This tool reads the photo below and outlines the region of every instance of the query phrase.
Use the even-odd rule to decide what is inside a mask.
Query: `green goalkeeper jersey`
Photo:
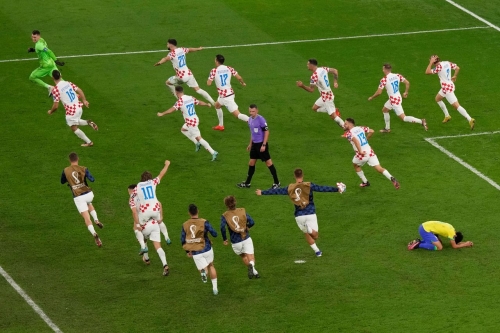
[[[56,60],[57,59],[53,52],[49,49],[48,50],[47,44],[43,38],[40,38],[35,45],[35,50],[39,60],[40,66],[41,67],[54,67],[55,65],[54,60]]]

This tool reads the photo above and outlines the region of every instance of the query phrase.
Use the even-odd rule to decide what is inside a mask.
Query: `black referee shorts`
[[[250,159],[260,159],[265,162],[270,159],[271,159],[271,157],[269,153],[269,143],[267,143],[264,151],[262,153],[260,150],[262,146],[262,142],[256,143],[252,142],[252,144],[250,152]]]

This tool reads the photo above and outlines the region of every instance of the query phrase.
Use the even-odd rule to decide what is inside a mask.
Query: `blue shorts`
[[[428,232],[424,229],[423,225],[420,225],[419,229],[419,233],[422,239],[422,241],[428,243],[437,242],[439,241],[437,237],[432,232]]]

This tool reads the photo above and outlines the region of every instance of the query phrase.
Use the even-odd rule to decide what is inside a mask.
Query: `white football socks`
[[[166,84],[166,85],[170,90],[173,95],[176,96],[175,91],[175,86],[173,85]]]
[[[361,172],[356,172],[358,176],[359,176],[363,183],[366,183],[368,181],[366,177],[365,176],[363,171],[359,171]]]
[[[198,142],[195,138],[195,137],[190,135],[188,131],[182,131],[181,129],[181,133],[184,135],[190,140],[194,143],[197,144]]]
[[[79,119],[78,121],[78,125],[80,126],[84,126],[88,125],[88,124],[87,120],[85,120]]]
[[[382,174],[388,179],[391,180],[392,176],[387,170],[384,170]]]
[[[213,150],[207,141],[202,138],[201,139],[199,142],[211,155],[213,155],[215,151]]]
[[[212,284],[213,288],[213,290],[218,290],[217,282],[217,278],[213,279],[211,279]]]
[[[383,113],[385,124],[385,129],[390,129],[390,115],[387,111],[387,113]]]
[[[403,120],[405,121],[403,122],[408,122],[422,124],[422,120],[414,117],[412,116],[405,116]]]
[[[144,236],[141,231],[137,230],[134,230],[135,235],[137,239],[140,244],[141,249],[145,248],[146,247],[144,239]]]
[[[162,223],[159,223],[160,230],[161,232],[164,236],[166,240],[169,239],[169,235],[167,229],[167,228],[164,222],[160,222]]]
[[[74,131],[75,135],[87,143],[90,143],[91,141],[85,134],[84,132],[79,129],[78,129]]]
[[[258,274],[257,270],[255,268],[255,263],[253,260],[248,262],[251,264],[253,270],[253,274],[256,275]]]
[[[344,125],[344,121],[341,118],[337,116],[337,117],[334,118],[334,121],[341,127],[345,126]]]
[[[469,121],[472,119],[467,112],[462,106],[459,106],[457,109],[457,111]]]
[[[309,246],[314,250],[312,251],[316,252],[320,251],[316,244],[314,243],[311,245]]]
[[[219,122],[219,126],[223,126],[223,113],[222,109],[218,108],[220,109],[216,109],[217,115]]]
[[[241,113],[238,115],[238,119],[239,119],[245,122],[248,122],[249,118],[247,115]]]
[[[167,265],[167,262],[165,253],[163,249],[158,247],[157,252],[159,256],[163,266]]]
[[[95,230],[93,225],[91,225],[87,226],[88,229],[91,234],[94,235],[96,234]]]
[[[98,220],[97,214],[95,210],[95,209],[91,211],[89,211],[89,212],[95,223],[96,220],[97,222]]]
[[[442,110],[445,116],[445,117],[449,117],[450,116],[445,104],[443,101],[441,101],[437,102],[437,103]]]
[[[212,98],[206,91],[202,89],[198,89],[196,92],[202,96],[209,102],[213,105],[215,104],[215,102]]]

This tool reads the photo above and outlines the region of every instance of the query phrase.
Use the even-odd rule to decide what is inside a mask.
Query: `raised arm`
[[[336,187],[329,186],[319,185],[312,183],[311,184],[311,190],[317,192],[339,192],[339,189]]]
[[[158,176],[159,180],[160,178],[161,180],[166,173],[170,164],[170,161],[168,160],[165,161],[165,165],[164,167],[160,172]]]
[[[155,62],[154,66],[158,66],[161,65],[166,62],[172,60],[172,58],[171,57],[167,55],[167,56],[161,59],[156,64]]]
[[[287,187],[283,187],[275,189],[270,189],[262,191],[263,190],[258,189],[256,190],[256,194],[260,196],[261,195],[288,195],[288,185]]]
[[[188,48],[189,52],[195,52],[203,50],[203,48],[201,47],[197,47],[199,48]]]
[[[435,62],[437,58],[437,57],[433,55],[433,56],[430,57],[429,62],[429,63],[426,69],[425,74],[436,74],[437,72],[432,69],[432,67]]]
[[[160,117],[165,115],[168,114],[172,113],[176,110],[175,107],[171,107],[171,108],[163,112],[158,112],[157,115],[158,116]]]

